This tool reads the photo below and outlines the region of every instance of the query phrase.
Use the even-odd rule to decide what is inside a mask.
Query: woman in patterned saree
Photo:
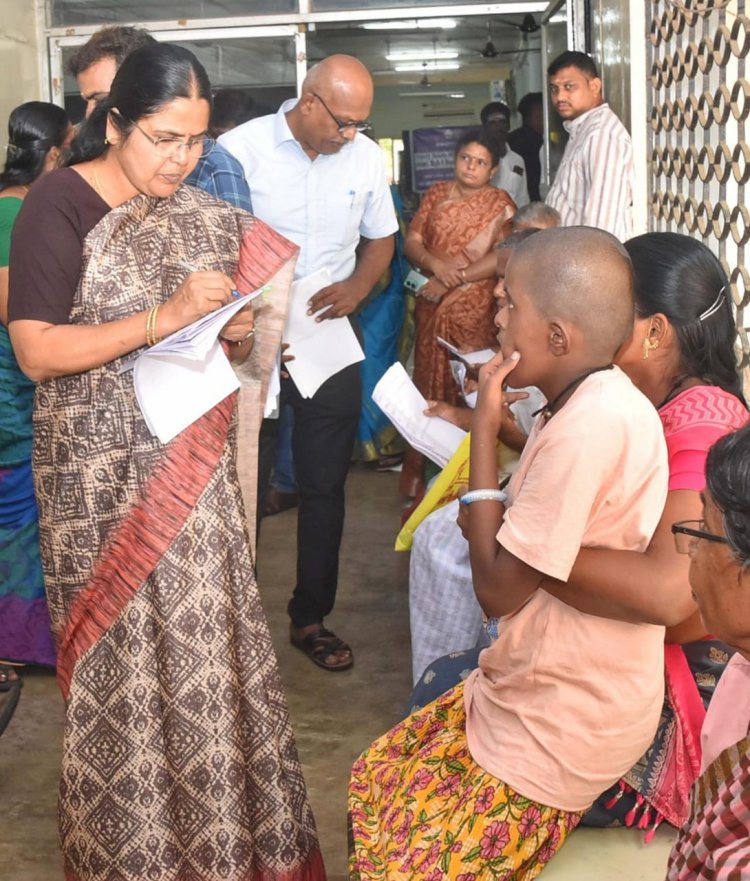
[[[462,136],[455,148],[455,180],[437,183],[428,191],[410,225],[405,242],[405,254],[408,260],[431,278],[418,292],[415,312],[416,330],[413,381],[425,398],[455,405],[460,401],[459,391],[452,377],[447,350],[436,341],[438,336],[467,352],[496,345],[496,330],[493,323],[495,311],[493,292],[495,278],[492,265],[488,274],[484,257],[511,232],[511,221],[516,205],[507,193],[492,186],[490,182],[499,161],[498,147],[482,131]],[[417,496],[423,488],[424,458],[411,448],[406,454],[400,489],[405,496]]]
[[[33,101],[17,106],[11,113],[8,126],[8,157],[0,178],[0,658],[50,666],[55,665],[55,652],[50,630],[39,551],[37,513],[31,469],[33,383],[21,372],[14,356],[7,330],[8,270],[11,235],[15,219],[30,188],[40,177],[58,166],[63,148],[73,131],[65,111],[52,103]],[[0,665],[0,675],[12,676],[10,668]]]
[[[33,468],[40,515],[40,542],[53,630],[58,645],[58,678],[67,706],[59,812],[66,881],[101,881],[108,878],[213,881],[313,881],[325,875],[271,641],[259,600],[236,467],[236,393],[227,397],[165,445],[150,434],[135,399],[131,372],[122,370],[129,356],[230,301],[235,288],[245,293],[273,281],[259,316],[256,344],[252,308],[242,309],[221,331],[224,348],[254,379],[256,431],[270,367],[278,347],[296,247],[249,215],[198,190],[180,186],[204,150],[211,91],[204,69],[187,49],[157,43],[132,53],[122,64],[107,98],[85,123],[74,144],[70,167],[51,173],[30,193],[18,218],[11,254],[10,330],[21,368],[39,383],[35,402]]]

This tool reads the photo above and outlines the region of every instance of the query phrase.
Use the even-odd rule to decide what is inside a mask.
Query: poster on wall
[[[412,175],[412,189],[416,192],[422,193],[438,182],[452,179],[454,175],[454,155],[456,142],[464,133],[477,131],[479,125],[465,126],[423,128],[411,130],[409,139]]]

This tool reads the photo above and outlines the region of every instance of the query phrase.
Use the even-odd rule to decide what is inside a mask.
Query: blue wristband
[[[467,492],[458,499],[460,503],[468,506],[474,502],[487,500],[500,502],[504,504],[507,502],[507,493],[499,489],[479,489]]]

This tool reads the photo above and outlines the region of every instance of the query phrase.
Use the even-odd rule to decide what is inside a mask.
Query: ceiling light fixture
[[[407,62],[447,60],[458,58],[459,53],[455,50],[435,50],[426,49],[422,50],[410,50],[396,51],[386,54],[386,60],[393,62]]]
[[[456,99],[466,98],[464,93],[457,93],[445,91],[430,91],[429,96],[430,98],[441,97]],[[413,92],[400,92],[398,97],[405,98],[420,98],[424,99],[426,96],[424,91],[417,91]]]
[[[361,29],[374,30],[404,30],[427,29],[452,29],[456,27],[457,23],[454,19],[446,18],[436,18],[434,19],[410,19],[386,21],[380,21],[366,22],[360,25]]]
[[[462,66],[456,61],[435,61],[433,62],[412,63],[398,64],[394,67],[396,72],[413,72],[420,71],[429,72],[439,70],[457,70]]]

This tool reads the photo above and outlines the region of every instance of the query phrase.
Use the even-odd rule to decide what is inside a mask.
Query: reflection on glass
[[[292,37],[263,37],[214,40],[182,41],[178,43],[193,52],[205,67],[214,91],[226,88],[238,88],[251,97],[254,103],[254,116],[275,112],[283,101],[296,95],[296,67],[294,57],[294,43]],[[63,47],[63,63],[66,71],[64,88],[66,109],[73,122],[83,118],[85,108],[75,80],[67,71],[68,59],[79,47]]]

